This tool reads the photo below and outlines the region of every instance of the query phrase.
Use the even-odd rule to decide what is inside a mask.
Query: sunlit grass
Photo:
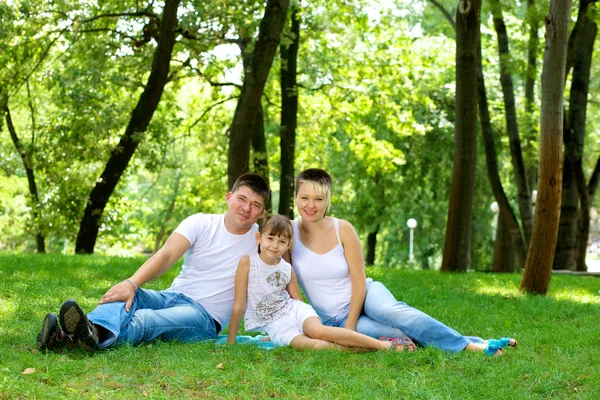
[[[94,308],[100,296],[113,284],[133,273],[145,259],[44,255],[13,255],[0,253],[0,398],[201,398],[220,399],[239,398],[344,399],[367,398],[483,399],[600,398],[600,373],[596,367],[600,354],[600,338],[598,334],[600,278],[553,276],[548,296],[528,296],[518,291],[521,276],[517,274],[443,274],[433,271],[412,271],[380,267],[367,269],[368,275],[385,283],[396,296],[465,334],[489,337],[513,336],[519,340],[519,349],[507,351],[504,357],[492,360],[473,353],[448,354],[432,348],[421,349],[415,354],[315,352],[283,348],[267,351],[251,346],[227,346],[208,343],[187,344],[155,342],[134,347],[123,346],[89,356],[81,351],[41,354],[34,350],[35,337],[46,312],[56,312],[64,298],[75,297],[86,311]],[[146,287],[159,289],[167,287],[178,272],[177,268]],[[22,374],[28,368],[36,369],[32,374]]]

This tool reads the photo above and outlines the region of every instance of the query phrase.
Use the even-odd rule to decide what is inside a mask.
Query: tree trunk
[[[152,68],[148,81],[132,114],[129,123],[116,148],[112,150],[111,155],[104,170],[90,194],[80,227],[76,243],[76,253],[93,253],[103,212],[108,201],[145,133],[145,132],[158,105],[168,79],[169,69],[172,51],[175,41],[175,30],[177,26],[177,10],[181,0],[166,0],[163,12],[158,43],[153,59]]]
[[[289,0],[268,0],[263,19],[260,24],[258,37],[251,56],[250,67],[245,71],[243,85],[230,129],[230,136],[228,154],[228,183],[230,188],[238,177],[249,170],[250,148],[256,124],[258,111],[265,83],[276,51],[280,41],[280,37],[286,17]]]
[[[571,1],[551,0],[549,13],[546,19],[546,42],[542,78],[542,102],[540,132],[540,155],[538,192],[532,237],[529,248],[525,271],[520,286],[521,291],[546,295],[551,276],[552,265],[558,230],[561,197],[562,163],[563,107],[564,77],[566,66],[569,16]]]
[[[537,165],[531,160],[533,152],[533,144],[538,142],[536,125],[537,121],[534,117],[535,97],[535,85],[537,74],[537,55],[539,43],[539,22],[535,5],[535,0],[527,0],[527,14],[526,18],[529,26],[529,38],[527,52],[527,62],[525,82],[525,130],[524,135],[525,139],[524,150],[526,158],[527,177],[529,188],[537,187]]]
[[[499,218],[498,221],[494,246],[494,256],[492,270],[493,272],[510,273],[515,272],[515,253],[513,249],[510,232],[503,218]]]
[[[254,133],[252,140],[253,172],[262,176],[269,182],[269,174],[268,155],[265,135],[263,110],[262,105],[259,105]],[[272,199],[270,196],[264,207],[269,214],[272,210]]]
[[[8,99],[6,98],[2,100],[8,130],[14,145],[22,160],[26,173],[28,183],[31,205],[33,223],[35,227],[36,247],[38,253],[45,253],[45,238],[40,227],[40,218],[41,218],[39,210],[40,205],[39,198],[33,167],[30,161],[32,157],[23,146],[18,137],[14,126],[8,105]]]
[[[295,149],[295,142],[297,123],[298,97],[297,78],[297,61],[300,37],[300,20],[298,7],[294,5],[291,18],[291,30],[292,42],[288,45],[284,43],[280,45],[281,67],[281,74],[280,78],[281,86],[281,100],[282,104],[281,113],[280,140],[281,170],[280,187],[279,214],[293,218],[294,179]]]
[[[499,175],[497,157],[492,126],[490,120],[486,89],[483,74],[481,48],[481,42],[478,43],[477,76],[477,83],[479,106],[479,113],[483,140],[486,158],[486,164],[491,187],[495,199],[499,206],[500,211],[498,224],[503,224],[510,234],[512,242],[512,247],[515,251],[521,268],[524,268],[525,264],[527,250],[524,243],[518,221],[504,191]]]
[[[575,167],[568,157],[564,157],[561,207],[558,234],[553,264],[553,270],[576,270],[577,238],[578,232],[577,228],[580,214],[579,209],[579,197],[575,175]],[[564,129],[565,138],[569,128]]]
[[[366,261],[366,265],[369,266],[375,265],[374,264],[376,252],[377,236],[380,227],[379,223],[374,230],[368,234],[367,238]]]
[[[505,114],[515,181],[518,193],[518,204],[524,233],[525,245],[527,246],[531,237],[532,225],[532,216],[531,195],[528,183],[526,170],[522,155],[516,110],[513,82],[509,65],[510,54],[508,36],[502,13],[500,4],[498,0],[491,0],[491,4],[495,29],[498,37],[498,42],[500,66],[500,79],[503,93],[504,101]]]
[[[595,22],[586,17],[575,47],[575,58],[573,62],[573,77],[571,83],[571,93],[569,99],[569,127],[568,132],[565,136],[565,146],[566,152],[565,169],[568,163],[573,168],[580,207],[580,213],[579,218],[572,221],[577,230],[575,236],[578,242],[573,260],[574,269],[578,271],[587,271],[585,259],[589,234],[591,204],[582,162],[584,149],[586,120],[587,100],[589,92],[590,73],[594,43],[598,29]]]
[[[471,265],[471,225],[476,169],[477,98],[477,49],[481,4],[480,0],[468,1],[464,0],[459,3],[456,15],[456,111],[453,173],[441,272],[466,272]]]

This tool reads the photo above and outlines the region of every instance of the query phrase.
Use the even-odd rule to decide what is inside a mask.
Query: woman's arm
[[[344,249],[344,254],[348,265],[352,289],[350,303],[350,308],[347,320],[344,327],[351,330],[356,330],[356,326],[359,318],[362,311],[366,294],[366,276],[364,264],[362,245],[358,236],[352,225],[348,222],[344,220],[340,220],[340,237],[341,243]]]
[[[290,295],[291,298],[298,300],[303,301],[302,295],[297,281],[296,275],[293,268],[291,268],[291,276],[290,283],[287,285],[286,289]]]
[[[245,256],[240,259],[236,273],[235,280],[235,291],[234,304],[229,326],[227,343],[236,344],[236,338],[240,323],[246,307],[248,279],[250,265],[249,256]]]

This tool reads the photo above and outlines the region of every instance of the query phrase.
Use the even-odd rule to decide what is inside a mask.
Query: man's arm
[[[246,308],[247,294],[248,278],[250,266],[250,261],[248,256],[244,256],[239,262],[235,278],[235,293],[234,304],[229,326],[227,343],[236,344],[237,334],[241,320]]]
[[[119,301],[123,301],[126,303],[125,308],[128,313],[136,293],[136,289],[144,284],[157,278],[167,271],[180,259],[191,244],[185,237],[178,233],[173,233],[168,239],[161,249],[146,261],[129,279],[115,285],[106,292],[99,302],[101,304]]]

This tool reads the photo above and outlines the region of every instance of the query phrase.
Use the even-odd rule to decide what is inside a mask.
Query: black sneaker
[[[62,330],[59,328],[58,321],[56,314],[48,313],[44,319],[42,329],[37,336],[36,341],[36,349],[43,351],[51,350],[53,351],[58,350],[66,346],[70,348],[74,348],[74,344],[69,336]]]
[[[61,306],[59,314],[60,324],[63,330],[69,335],[71,335],[79,347],[88,352],[93,352],[99,350],[99,341],[96,329],[92,323],[88,319],[86,315],[74,299],[67,299]]]

